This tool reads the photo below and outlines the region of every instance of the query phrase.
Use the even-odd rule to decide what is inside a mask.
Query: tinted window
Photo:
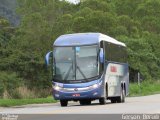
[[[126,51],[126,47],[125,47],[118,45],[107,42],[105,42],[105,59],[109,61],[122,62],[126,62],[126,55],[127,57]]]

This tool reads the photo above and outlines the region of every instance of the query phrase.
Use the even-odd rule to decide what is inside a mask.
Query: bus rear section
[[[125,95],[126,97],[129,93],[129,81],[128,64],[126,63],[119,63],[109,62],[105,65],[107,66],[105,77],[105,79],[107,86],[108,95],[107,93],[107,99],[111,100],[111,103],[121,103],[125,102]]]

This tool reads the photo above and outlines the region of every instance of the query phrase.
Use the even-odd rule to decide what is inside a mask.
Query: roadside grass
[[[144,81],[139,85],[136,83],[130,83],[130,92],[129,96],[142,96],[156,94],[160,94],[160,81],[153,81],[155,82],[151,81]]]
[[[6,107],[17,106],[31,104],[37,104],[50,103],[54,103],[57,101],[52,98],[54,97],[48,97],[46,98],[41,98],[27,99],[0,99],[0,106],[2,107]]]

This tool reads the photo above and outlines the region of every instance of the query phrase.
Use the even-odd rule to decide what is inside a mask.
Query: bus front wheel
[[[66,100],[60,100],[60,103],[62,107],[64,107],[68,105],[68,101]]]
[[[106,96],[108,96],[108,93],[107,92],[108,90],[106,86],[106,89],[104,89],[104,97],[99,98],[99,103],[100,103],[100,105],[105,105],[106,104]],[[106,85],[107,86],[107,85]]]
[[[107,98],[103,97],[99,99],[99,103],[102,105],[106,104],[106,99]]]

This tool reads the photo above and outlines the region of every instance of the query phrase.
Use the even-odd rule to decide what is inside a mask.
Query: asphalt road
[[[125,114],[130,113],[134,114],[144,113],[148,114],[155,113],[160,114],[160,94],[156,94],[156,95],[145,96],[141,97],[127,97],[125,103],[115,103],[113,104],[109,101],[108,100],[106,105],[99,105],[99,102],[97,101],[93,101],[91,105],[81,106],[80,107],[79,102],[69,102],[68,106],[66,107],[61,107],[59,103],[48,104],[30,105],[20,106],[8,108],[0,108],[0,114],[7,114],[5,113],[14,114]]]

